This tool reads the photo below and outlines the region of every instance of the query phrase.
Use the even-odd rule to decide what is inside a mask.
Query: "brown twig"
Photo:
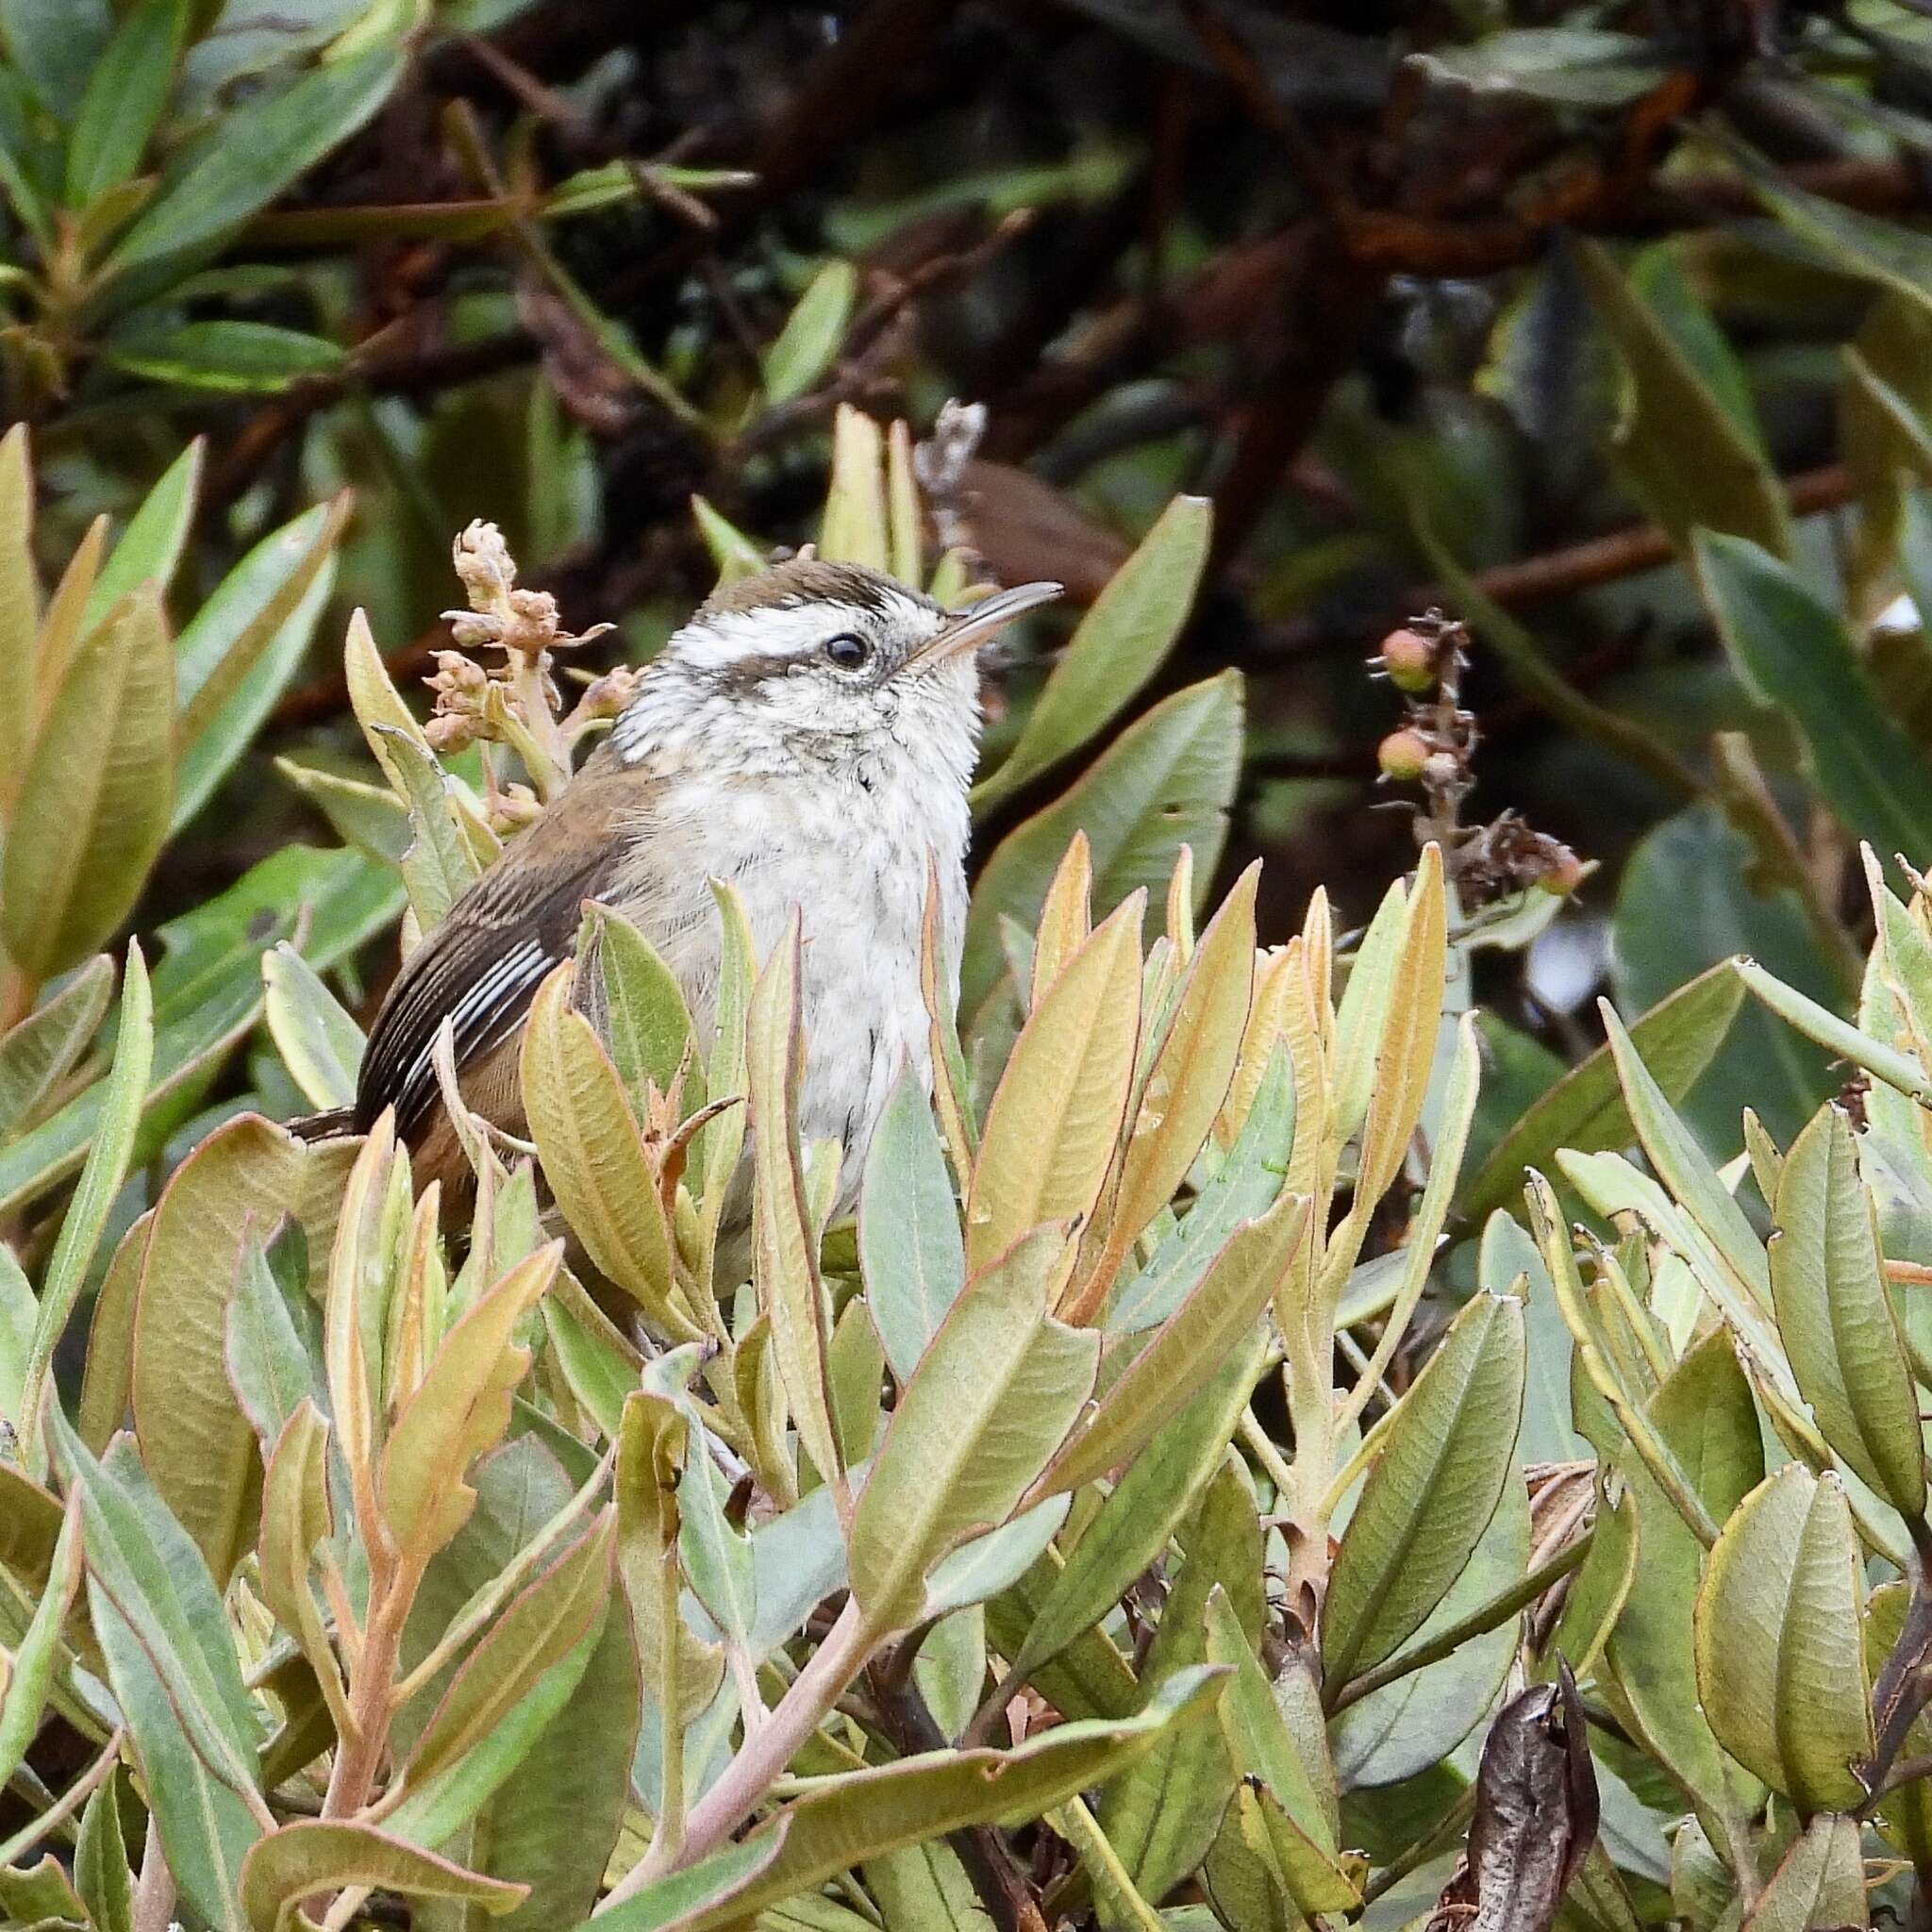
[[[999,1831],[989,1824],[954,1831],[946,1838],[998,1932],[1042,1932],[1042,1917],[1032,1888],[1013,1859]],[[910,1651],[917,1638],[904,1640],[891,1658],[895,1667],[903,1657],[904,1669],[875,1663],[868,1674],[874,1707],[891,1743],[903,1756],[945,1749],[950,1741],[941,1734],[909,1675]]]

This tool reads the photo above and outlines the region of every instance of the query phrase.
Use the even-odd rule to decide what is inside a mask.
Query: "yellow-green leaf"
[[[174,658],[158,592],[151,588],[134,594],[80,646],[61,680],[25,771],[18,816],[0,861],[0,942],[21,970],[39,981],[65,970],[99,948],[130,911],[167,832],[174,784]]]
[[[544,980],[533,1002],[521,1050],[521,1091],[547,1182],[571,1226],[600,1271],[633,1298],[675,1341],[691,1340],[696,1332],[689,1317],[674,1305],[671,1234],[656,1174],[625,1097],[623,1080],[589,1021],[570,1005],[575,968],[565,964]]]
[[[40,619],[40,590],[31,549],[35,503],[27,431],[25,424],[15,424],[0,441],[0,822],[11,811],[33,740],[36,705],[36,648]]]
[[[966,1239],[969,1266],[982,1267],[1030,1229],[1048,1222],[1084,1221],[1091,1215],[1112,1165],[1134,1069],[1140,1026],[1141,896],[1137,894],[1101,924],[1066,967],[1019,1036],[989,1108],[967,1208]]]
[[[240,1895],[252,1932],[294,1932],[304,1899],[347,1887],[380,1888],[410,1898],[449,1900],[477,1906],[495,1916],[514,1909],[529,1890],[526,1886],[488,1878],[366,1824],[308,1819],[284,1825],[253,1846],[242,1867]]]
[[[244,1115],[216,1129],[175,1171],[157,1206],[142,1270],[134,1321],[133,1413],[145,1464],[158,1491],[197,1543],[215,1576],[225,1581],[253,1539],[258,1462],[255,1434],[233,1391],[225,1367],[227,1307],[246,1230],[271,1228],[300,1198],[305,1149],[283,1129],[255,1115]]]
[[[397,1548],[412,1560],[425,1560],[450,1541],[475,1507],[475,1495],[463,1477],[470,1465],[500,1440],[509,1422],[511,1395],[528,1367],[529,1352],[513,1340],[518,1324],[547,1290],[561,1259],[562,1242],[555,1241],[522,1260],[473,1305],[445,1335],[422,1381],[399,1413],[382,1454],[380,1497],[384,1518]]]
[[[1233,1077],[1252,998],[1255,958],[1255,902],[1260,869],[1258,860],[1243,872],[1195,946],[1176,997],[1173,1017],[1148,1074],[1124,1159],[1111,1232],[1117,1252],[1123,1253],[1181,1185],[1212,1127]]]
[[[771,1319],[776,1365],[801,1441],[820,1474],[837,1487],[842,1483],[842,1465],[831,1407],[826,1361],[830,1320],[819,1267],[818,1245],[806,1196],[796,1122],[797,1094],[803,1057],[798,997],[802,941],[796,914],[752,990],[745,1021],[745,1055],[755,1156],[755,1274],[760,1306]]]

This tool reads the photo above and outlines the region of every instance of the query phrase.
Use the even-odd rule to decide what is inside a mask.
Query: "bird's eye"
[[[856,671],[862,668],[872,657],[872,645],[858,634],[847,632],[835,635],[826,641],[823,648],[826,661],[843,671]]]

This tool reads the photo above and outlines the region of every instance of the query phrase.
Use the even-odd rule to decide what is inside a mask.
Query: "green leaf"
[[[192,441],[145,495],[91,586],[81,618],[81,632],[86,635],[106,620],[124,598],[151,584],[164,590],[173,582],[192,529],[206,446],[204,438]]]
[[[1723,531],[1756,541],[1780,556],[1790,551],[1790,525],[1779,483],[1757,440],[1745,436],[1654,309],[1630,289],[1606,249],[1591,241],[1575,242],[1577,260],[1598,318],[1617,346],[1630,379],[1630,406],[1618,440],[1618,454],[1631,491],[1682,548],[1697,529]]]
[[[1259,1780],[1316,1849],[1333,1858],[1339,1841],[1338,1799],[1317,1707],[1314,1724],[1297,1736],[1279,1699],[1281,1687],[1271,1681],[1224,1591],[1216,1589],[1206,1601],[1207,1650],[1210,1662],[1230,1667],[1234,1673],[1220,1706],[1221,1723],[1236,1770],[1245,1779]],[[1308,1908],[1323,1909],[1310,1899]]]
[[[187,0],[144,0],[125,17],[92,70],[67,141],[66,198],[71,208],[86,209],[103,194],[135,175],[171,90],[187,23]]]
[[[1854,1471],[1908,1519],[1924,1513],[1926,1492],[1918,1401],[1883,1274],[1870,1201],[1859,1174],[1857,1145],[1849,1123],[1837,1108],[1823,1108],[1789,1150],[1772,1208],[1776,1231],[1770,1247],[1771,1278],[1778,1327],[1794,1378],[1827,1442]]]
[[[0,1141],[10,1137],[64,1080],[87,1047],[108,1008],[114,984],[113,961],[105,955],[96,955],[44,999],[35,1010],[0,1037]]]
[[[1763,1245],[1744,1212],[1679,1117],[1665,1099],[1617,1015],[1607,1000],[1598,1003],[1634,1126],[1653,1170],[1757,1308],[1768,1308],[1771,1300],[1769,1271]]]
[[[682,1580],[677,1557],[679,1524],[677,1495],[691,1424],[682,1405],[652,1391],[634,1391],[624,1402],[615,1480],[618,1519],[618,1559],[644,1682],[662,1712],[674,1707],[679,1724],[693,1723],[715,1694],[724,1668],[721,1650],[691,1634],[677,1608]],[[678,1692],[673,1701],[666,1687],[675,1681]],[[675,1646],[676,1657],[666,1656],[667,1642]]]
[[[924,1084],[908,1073],[896,1083],[882,1110],[868,1149],[858,1208],[859,1255],[868,1305],[896,1380],[906,1383],[965,1284],[965,1251],[951,1178]]]
[[[1332,1719],[1329,1735],[1336,1773],[1349,1790],[1390,1786],[1421,1774],[1449,1757],[1488,1715],[1516,1657],[1521,1633],[1521,1614],[1506,1617],[1436,1663],[1407,1673],[1349,1704]],[[1532,1542],[1527,1488],[1513,1480],[1508,1484],[1469,1565],[1414,1635],[1391,1659],[1391,1668],[1524,1581]]]
[[[1178,496],[1171,502],[1132,555],[1113,575],[1076,628],[1030,709],[1020,738],[1000,766],[974,789],[974,807],[983,811],[1019,790],[1053,765],[1099,735],[1131,702],[1166,659],[1186,623],[1208,555],[1212,526],[1211,504],[1204,497]]]
[[[1726,141],[1723,145],[1767,209],[1795,235],[1824,255],[1834,267],[1903,295],[1921,306],[1932,309],[1932,241],[1910,225],[1852,208],[1791,186],[1776,169],[1740,143]]]
[[[591,1320],[595,1305],[587,1303],[568,1309],[554,1293],[541,1303],[541,1310],[557,1362],[577,1401],[609,1440],[615,1441],[625,1399],[636,1388],[637,1372],[611,1336],[598,1331]]]
[[[1586,1153],[1628,1144],[1632,1131],[1608,1045],[1604,1045],[1570,1070],[1524,1110],[1465,1186],[1457,1204],[1458,1213],[1471,1220],[1484,1219],[1518,1195],[1524,1169],[1545,1165],[1558,1147]],[[1669,1102],[1679,1104],[1697,1082],[1726,1037],[1744,993],[1727,962],[1709,966],[1661,998],[1629,1026],[1631,1039]]]
[[[682,1108],[687,1116],[704,1105],[704,1068],[697,1055],[692,1024],[677,979],[641,933],[623,916],[595,902],[587,903],[577,948],[579,984],[584,1009],[606,1041],[639,1118],[644,1117],[646,1090],[652,1085],[668,1096],[683,1071]]]
[[[758,1618],[758,1567],[750,1536],[731,1523],[724,1510],[728,1498],[722,1473],[716,1468],[701,1427],[693,1418],[696,1452],[687,1457],[676,1491],[681,1516],[677,1552],[692,1592],[722,1635],[742,1649],[750,1650]]]
[[[720,588],[764,570],[770,560],[766,551],[733,525],[702,495],[693,495],[690,503],[699,534],[720,573],[718,583]]]
[[[0,1909],[9,1926],[34,1927],[34,1932],[76,1932],[84,1926],[85,1909],[58,1857],[48,1851],[30,1868],[10,1863],[0,1864]]]
[[[304,1899],[350,1886],[376,1887],[412,1898],[451,1900],[479,1906],[496,1916],[512,1909],[525,1898],[525,1888],[484,1877],[366,1824],[309,1819],[288,1824],[260,1840],[245,1859],[241,1875],[241,1901],[253,1932],[294,1932]]]
[[[70,123],[90,75],[110,37],[111,14],[106,0],[0,0],[0,39],[18,72],[44,106],[62,121]]]
[[[1237,1769],[1220,1725],[1200,1725],[1171,1732],[1147,1755],[1108,1785],[1102,1797],[1101,1820],[1134,1882],[1147,1896],[1162,1899],[1196,1869],[1211,1844],[1237,1780]],[[1245,1642],[1259,1636],[1265,1619],[1261,1528],[1244,1474],[1228,1457],[1210,1480],[1176,1537],[1184,1555],[1177,1576],[1172,1570],[1157,1629],[1140,1675],[1149,1690],[1180,1670],[1208,1661],[1208,1603],[1212,1594],[1230,1607],[1237,1633]]]
[[[1852,1062],[1907,1097],[1932,1107],[1932,1077],[1914,1056],[1873,1037],[1797,989],[1783,982],[1752,958],[1739,958],[1734,969],[1746,989],[1794,1029],[1826,1048],[1836,1058]]]
[[[121,606],[118,615],[83,642],[68,668],[29,760],[18,816],[0,861],[0,941],[20,969],[40,980],[63,971],[97,949],[131,910],[168,826],[174,778],[173,656],[157,591],[147,590]]]
[[[238,1792],[253,1790],[256,1774],[256,1723],[216,1587],[192,1544],[148,1485],[132,1455],[96,1461],[56,1411],[52,1424],[58,1455],[78,1496],[87,1552],[92,1617],[175,1878],[195,1911],[223,1932],[241,1926],[235,1901],[236,1880],[243,1857],[260,1831],[256,1813]]]
[[[371,728],[383,749],[384,762],[407,807],[412,837],[400,863],[411,906],[424,935],[432,931],[481,872],[481,863],[456,819],[448,776],[433,754],[409,732],[379,723]]]
[[[1620,107],[1653,90],[1665,76],[1659,54],[1646,38],[1587,25],[1518,27],[1488,32],[1468,45],[1448,45],[1409,58],[1433,81],[1464,88],[1491,98],[1516,96],[1576,107]]]
[[[1192,950],[1163,1022],[1157,1016],[1147,1027],[1153,1050],[1121,1162],[1111,1210],[1108,1256],[1124,1253],[1183,1185],[1223,1108],[1235,1074],[1254,997],[1256,945],[1255,902],[1261,870],[1257,859],[1238,877]]]
[[[1700,1804],[1702,1816],[1732,1820],[1741,1832],[1750,1782],[1719,1744],[1702,1709],[1693,1658],[1692,1610],[1704,1559],[1703,1546],[1639,1456],[1626,1446],[1616,1463],[1635,1506],[1640,1557],[1625,1604],[1609,1637],[1605,1656],[1641,1743]],[[1723,1523],[1764,1474],[1763,1447],[1757,1409],[1729,1336],[1719,1330],[1693,1347],[1667,1376],[1647,1404],[1647,1417],[1713,1520]]]
[[[1747,686],[1760,702],[1788,715],[1802,737],[1808,772],[1843,824],[1881,854],[1922,852],[1932,838],[1932,760],[1880,695],[1845,626],[1786,565],[1738,537],[1705,533],[1695,544],[1696,572],[1706,603]]]
[[[797,1124],[798,1094],[805,1055],[798,1010],[802,940],[796,910],[753,988],[745,1019],[746,1082],[753,1127],[756,1276],[759,1307],[771,1319],[774,1359],[801,1443],[821,1476],[837,1488],[843,1482],[841,1458],[831,1413],[826,1361],[829,1318],[812,1221],[807,1203]]]
[[[1264,1215],[1237,1228],[1198,1285],[1111,1384],[1086,1425],[1073,1438],[1046,1474],[1041,1487],[1048,1492],[1075,1489],[1129,1460],[1191,1397],[1203,1376],[1212,1374],[1261,1318],[1307,1231],[1309,1205],[1304,1196],[1283,1194]]]
[[[999,917],[1009,915],[1030,931],[1036,924],[1052,878],[1075,830],[1085,828],[1092,849],[1094,915],[1105,915],[1139,888],[1163,891],[1182,843],[1192,848],[1198,879],[1205,885],[1218,862],[1240,767],[1243,708],[1241,676],[1231,671],[1169,697],[1124,731],[1062,797],[1015,828],[989,858],[972,898],[960,963],[961,1012],[975,1012],[1006,970],[999,939]]]
[[[1716,1736],[1745,1766],[1790,1797],[1802,1814],[1856,1807],[1866,1794],[1856,1766],[1872,1757],[1874,1739],[1860,1633],[1863,1591],[1860,1553],[1843,1491],[1834,1476],[1818,1477],[1793,1462],[1755,1489],[1729,1520],[1712,1551],[1695,1611],[1696,1676],[1706,1714]]]
[[[304,1400],[314,1400],[320,1411],[326,1408],[320,1313],[307,1291],[306,1243],[292,1227],[275,1243],[274,1260],[258,1227],[251,1225],[244,1234],[226,1315],[224,1355],[229,1382],[267,1457]]]
[[[1750,847],[1712,806],[1696,806],[1662,821],[1639,841],[1626,862],[1612,919],[1612,968],[1619,1007],[1639,1012],[1680,997],[1705,1008],[1713,1027],[1724,1006],[1724,962],[1740,952],[1759,959],[1815,997],[1835,1004],[1840,993],[1793,893],[1784,889],[1764,890],[1754,880]],[[1671,1104],[1678,1108],[1714,1157],[1726,1158],[1737,1149],[1741,1108],[1750,1105],[1781,1141],[1795,1133],[1838,1083],[1824,1057],[1751,1003],[1715,1038],[1703,1073],[1687,1081],[1678,1049],[1644,1033],[1649,1015],[1631,1024],[1632,1038]],[[1557,1135],[1552,1144],[1584,1150],[1619,1145],[1617,1131],[1587,1141]],[[1613,1124],[1628,1141],[1620,1097]]]
[[[837,258],[824,264],[810,281],[762,358],[766,405],[777,406],[808,391],[829,370],[841,346],[858,290],[858,272],[851,262]]]
[[[140,946],[129,942],[123,991],[120,1037],[98,1125],[47,1270],[23,1385],[23,1438],[31,1444],[39,1430],[42,1389],[58,1344],[85,1285],[116,1197],[127,1172],[152,1066],[154,1048],[151,988]]]
[[[348,1107],[354,1102],[364,1041],[360,1028],[306,960],[285,941],[264,957],[265,1017],[275,1046],[304,1096],[319,1109]]]
[[[1515,1293],[1525,1303],[1526,1383],[1524,1424],[1518,1444],[1518,1459],[1525,1465],[1587,1458],[1591,1451],[1573,1426],[1572,1380],[1574,1362],[1573,1342],[1547,1270],[1535,1241],[1517,1220],[1498,1208],[1484,1224],[1476,1265],[1478,1285],[1491,1293]]]
[[[1108,1613],[1131,1582],[1160,1554],[1175,1525],[1219,1466],[1261,1370],[1268,1337],[1258,1325],[1139,1455],[1105,1500],[1040,1605],[1012,1665],[1011,1678],[1016,1687]]]
[[[20,1399],[39,1308],[32,1288],[11,1248],[0,1242],[0,1415],[17,1426],[25,1412]]]
[[[458,1762],[453,1776],[422,1793],[423,1814],[408,1798],[385,1823],[391,1832],[434,1849],[445,1843],[429,1810],[468,1818],[466,1830],[445,1847],[475,1871],[529,1886],[529,1896],[508,1920],[505,1932],[546,1932],[575,1922],[591,1909],[617,1839],[639,1723],[638,1670],[625,1617],[608,1614],[584,1663],[573,1651],[552,1666],[482,1746]],[[473,1474],[479,1504],[461,1532],[432,1564],[406,1630],[404,1664],[413,1669],[457,1616],[494,1587],[501,1573],[575,1501],[567,1475],[550,1453],[525,1435],[485,1458]],[[432,1701],[425,1694],[405,1712],[404,1746],[414,1740],[418,1707]],[[557,1692],[575,1684],[558,1708]]]
[[[1292,1063],[1285,1047],[1276,1046],[1234,1147],[1176,1225],[1161,1238],[1143,1268],[1114,1289],[1107,1323],[1110,1335],[1137,1333],[1167,1320],[1195,1289],[1239,1226],[1259,1218],[1276,1202],[1285,1179],[1296,1116]]]
[[[144,1460],[156,1488],[194,1540],[211,1571],[225,1582],[253,1541],[258,1464],[255,1432],[238,1404],[226,1374],[227,1308],[247,1230],[270,1228],[300,1197],[307,1151],[284,1130],[255,1115],[242,1115],[210,1134],[175,1171],[155,1209],[135,1311],[133,1412]]]
[[[405,64],[400,51],[382,47],[349,60],[322,65],[283,89],[262,94],[224,114],[215,131],[193,147],[110,254],[104,269],[118,279],[165,262],[178,275],[190,260],[206,257],[375,113],[399,79]]]
[[[970,1281],[941,1324],[900,1397],[855,1513],[850,1541],[850,1587],[874,1629],[905,1627],[920,1620],[926,1573],[974,1528],[996,1528],[1005,1523],[1061,1441],[1091,1389],[1098,1357],[1098,1335],[1068,1328],[1051,1319],[1047,1308],[1067,1242],[1062,1229],[1039,1229]]]
[[[181,753],[172,834],[187,823],[238,761],[302,663],[335,579],[335,546],[347,517],[347,498],[308,511],[257,543],[189,621],[176,643],[176,697]]]
[[[1137,894],[1091,934],[1028,1018],[1012,1048],[988,1110],[966,1208],[966,1249],[969,1265],[977,1270],[1035,1227],[1049,1223],[1087,1223],[1113,1169],[1132,1084],[1140,1032],[1141,903]]]
[[[1065,1523],[1073,1498],[1063,1494],[1022,1511],[1004,1526],[970,1540],[935,1566],[928,1577],[924,1613],[928,1619],[983,1603],[1016,1585],[1039,1560]]]
[[[830,560],[856,563],[879,571],[889,570],[890,560],[883,470],[884,441],[877,422],[850,405],[841,403],[834,416],[832,472],[818,544],[819,555]]]
[[[421,1382],[401,1407],[380,1454],[380,1504],[389,1533],[404,1555],[425,1560],[451,1541],[475,1506],[475,1491],[464,1479],[471,1464],[499,1441],[509,1423],[511,1394],[528,1367],[529,1352],[514,1340],[520,1324],[549,1287],[559,1264],[563,1242],[553,1241],[514,1265],[467,1309],[443,1337]]]
[[[1864,1865],[1858,1824],[1853,1817],[1823,1812],[1812,1819],[1780,1860],[1752,1909],[1741,1920],[1744,1932],[1823,1932],[1827,1928],[1862,1927],[1869,1923]]]
[[[1028,1820],[1116,1774],[1150,1748],[1170,1726],[1206,1720],[1222,1687],[1223,1674],[1209,1668],[1177,1672],[1136,1716],[1118,1721],[1082,1720],[1050,1727],[1008,1752],[974,1750],[930,1754],[821,1780],[755,1835],[598,1914],[594,1932],[704,1932],[741,1924],[763,1907],[807,1891],[850,1865],[976,1824]]]
[[[135,1932],[133,1875],[129,1868],[120,1812],[117,1777],[111,1775],[91,1795],[82,1816],[74,1866],[75,1886],[88,1907],[94,1932]]]
[[[888,1927],[934,1932],[991,1932],[991,1923],[956,1853],[942,1840],[930,1840],[900,1849],[867,1861],[862,1871],[867,1889],[878,1905]]]
[[[470,1753],[489,1748],[491,1731],[552,1666],[570,1655],[580,1654],[579,1670],[589,1665],[589,1651],[583,1641],[599,1628],[608,1599],[615,1536],[615,1514],[608,1509],[594,1527],[547,1566],[504,1609],[458,1670],[418,1738],[401,1774],[407,1789],[416,1790],[444,1774]]]
[[[402,800],[387,786],[351,778],[291,757],[275,758],[275,770],[316,807],[344,841],[391,867],[398,867],[410,840],[408,813]]]
[[[570,1006],[573,975],[561,971],[544,981],[534,998],[521,1056],[523,1095],[545,1177],[570,1225],[601,1273],[633,1297],[675,1341],[694,1340],[696,1329],[672,1301],[672,1238],[656,1178],[616,1068],[588,1020]]]
[[[1336,1556],[1323,1618],[1324,1676],[1335,1688],[1391,1657],[1419,1629],[1468,1564],[1497,1506],[1504,1483],[1513,1478],[1524,1382],[1524,1337],[1523,1306],[1512,1298],[1477,1294],[1457,1318],[1397,1408]]]
[[[11,1657],[9,1674],[0,1690],[0,1779],[10,1783],[38,1733],[53,1679],[60,1659],[60,1634],[78,1591],[82,1574],[78,1507],[71,1503],[54,1550],[48,1579]]]
[[[344,352],[334,342],[308,333],[262,323],[227,319],[182,324],[167,329],[121,333],[102,344],[102,359],[125,373],[191,389],[234,394],[278,393],[308,377],[337,373],[345,363]]]

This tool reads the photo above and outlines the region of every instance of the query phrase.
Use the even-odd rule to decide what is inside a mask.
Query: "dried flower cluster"
[[[454,541],[453,565],[468,597],[468,609],[443,612],[458,649],[436,653],[437,671],[425,681],[436,698],[427,734],[436,750],[449,754],[477,742],[505,744],[516,752],[535,789],[534,803],[548,802],[569,779],[574,747],[589,730],[615,717],[629,700],[638,672],[621,666],[591,681],[567,714],[555,675],[555,654],[589,643],[612,629],[607,623],[575,634],[562,628],[555,598],[549,592],[516,587],[517,567],[496,525],[473,522]],[[509,819],[526,816],[514,786],[493,791]],[[504,662],[488,670],[467,653],[501,651]],[[497,775],[485,760],[494,789]]]

